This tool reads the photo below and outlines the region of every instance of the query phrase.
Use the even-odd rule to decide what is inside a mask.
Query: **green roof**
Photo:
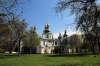
[[[59,36],[58,39],[61,39],[63,37]]]
[[[63,37],[67,37],[67,34],[64,34]]]
[[[38,34],[36,30],[35,30],[32,32]]]
[[[47,29],[46,29],[42,32],[45,33],[51,33],[51,30]]]

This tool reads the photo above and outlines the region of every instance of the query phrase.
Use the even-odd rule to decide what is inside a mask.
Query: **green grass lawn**
[[[57,55],[43,54],[30,54],[32,55],[25,54],[21,54],[21,55],[18,59],[17,54],[0,54],[0,66],[100,66],[100,55],[97,55],[94,59],[94,55],[88,54],[89,55],[85,54],[84,55],[82,54],[69,54],[61,56]]]

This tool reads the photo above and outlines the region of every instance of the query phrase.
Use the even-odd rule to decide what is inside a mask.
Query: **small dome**
[[[64,30],[65,33],[67,33],[67,30]]]
[[[47,25],[46,24],[44,28],[47,29]]]
[[[50,29],[49,28],[49,24],[46,24],[44,28],[45,28],[43,32],[44,33],[52,33]]]
[[[68,31],[64,30],[65,33],[64,33],[63,37],[67,37],[67,36],[66,32]]]
[[[47,24],[47,29],[49,29],[49,24]]]
[[[58,39],[59,39],[63,38],[61,37],[61,33],[59,33],[59,35]]]
[[[59,36],[58,39],[61,39],[63,37]]]
[[[35,25],[33,29],[36,30],[36,26]]]
[[[63,37],[67,37],[67,34],[64,34]]]
[[[59,36],[61,36],[61,33],[59,33]]]

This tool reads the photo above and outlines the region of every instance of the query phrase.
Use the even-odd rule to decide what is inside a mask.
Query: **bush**
[[[54,51],[55,54],[58,54],[60,51],[60,46],[55,46]]]
[[[0,53],[4,53],[4,51],[1,47],[0,49]]]

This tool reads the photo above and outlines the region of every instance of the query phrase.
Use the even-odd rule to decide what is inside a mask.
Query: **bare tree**
[[[75,22],[74,22],[76,25],[76,30],[79,30],[85,34],[87,34],[92,30],[90,29],[95,29],[95,31],[97,27],[100,23],[100,13],[99,15],[100,11],[99,5],[97,5],[96,1],[98,0],[59,0],[59,2],[58,2],[56,7],[55,8],[56,13],[60,13],[64,11],[69,8],[71,11],[70,15],[71,13],[72,15],[75,14],[76,15]],[[91,32],[93,33],[97,36],[96,32]],[[95,42],[96,38],[95,37],[94,41],[94,45],[96,41]]]
[[[82,23],[87,22],[87,21],[90,22],[94,23],[94,26],[96,26],[96,23],[97,23],[97,18],[98,18],[97,12],[98,13],[98,10],[97,10],[98,6],[96,5],[96,0],[59,0],[59,2],[57,3],[57,6],[55,8],[56,13],[60,13],[64,11],[69,8],[70,9],[70,14],[72,14],[72,15],[75,14],[76,15],[76,18],[74,23],[76,24],[76,29],[80,28],[80,26],[82,25]],[[90,11],[92,12],[89,14]],[[88,21],[88,20],[91,20],[91,21]],[[93,11],[95,11],[93,12]],[[90,17],[90,16],[92,16]],[[87,19],[89,19],[87,20]],[[92,14],[93,13],[93,14]],[[92,20],[91,19],[92,19]]]
[[[13,20],[13,21],[9,23],[10,28],[12,31],[12,36],[10,38],[10,43],[11,47],[10,45],[11,49],[11,52],[13,48],[18,44],[18,56],[19,58],[20,50],[20,45],[22,44],[20,44],[22,40],[22,37],[23,39],[26,35],[24,33],[27,26],[27,23],[26,23],[24,18],[21,22],[19,19],[17,19]]]
[[[23,11],[23,9],[22,5],[28,1],[29,2],[32,0],[24,0],[26,1],[20,0],[0,0],[0,16],[4,17],[5,16],[7,22],[9,19],[15,19],[22,15]],[[19,14],[18,12],[19,10]]]

